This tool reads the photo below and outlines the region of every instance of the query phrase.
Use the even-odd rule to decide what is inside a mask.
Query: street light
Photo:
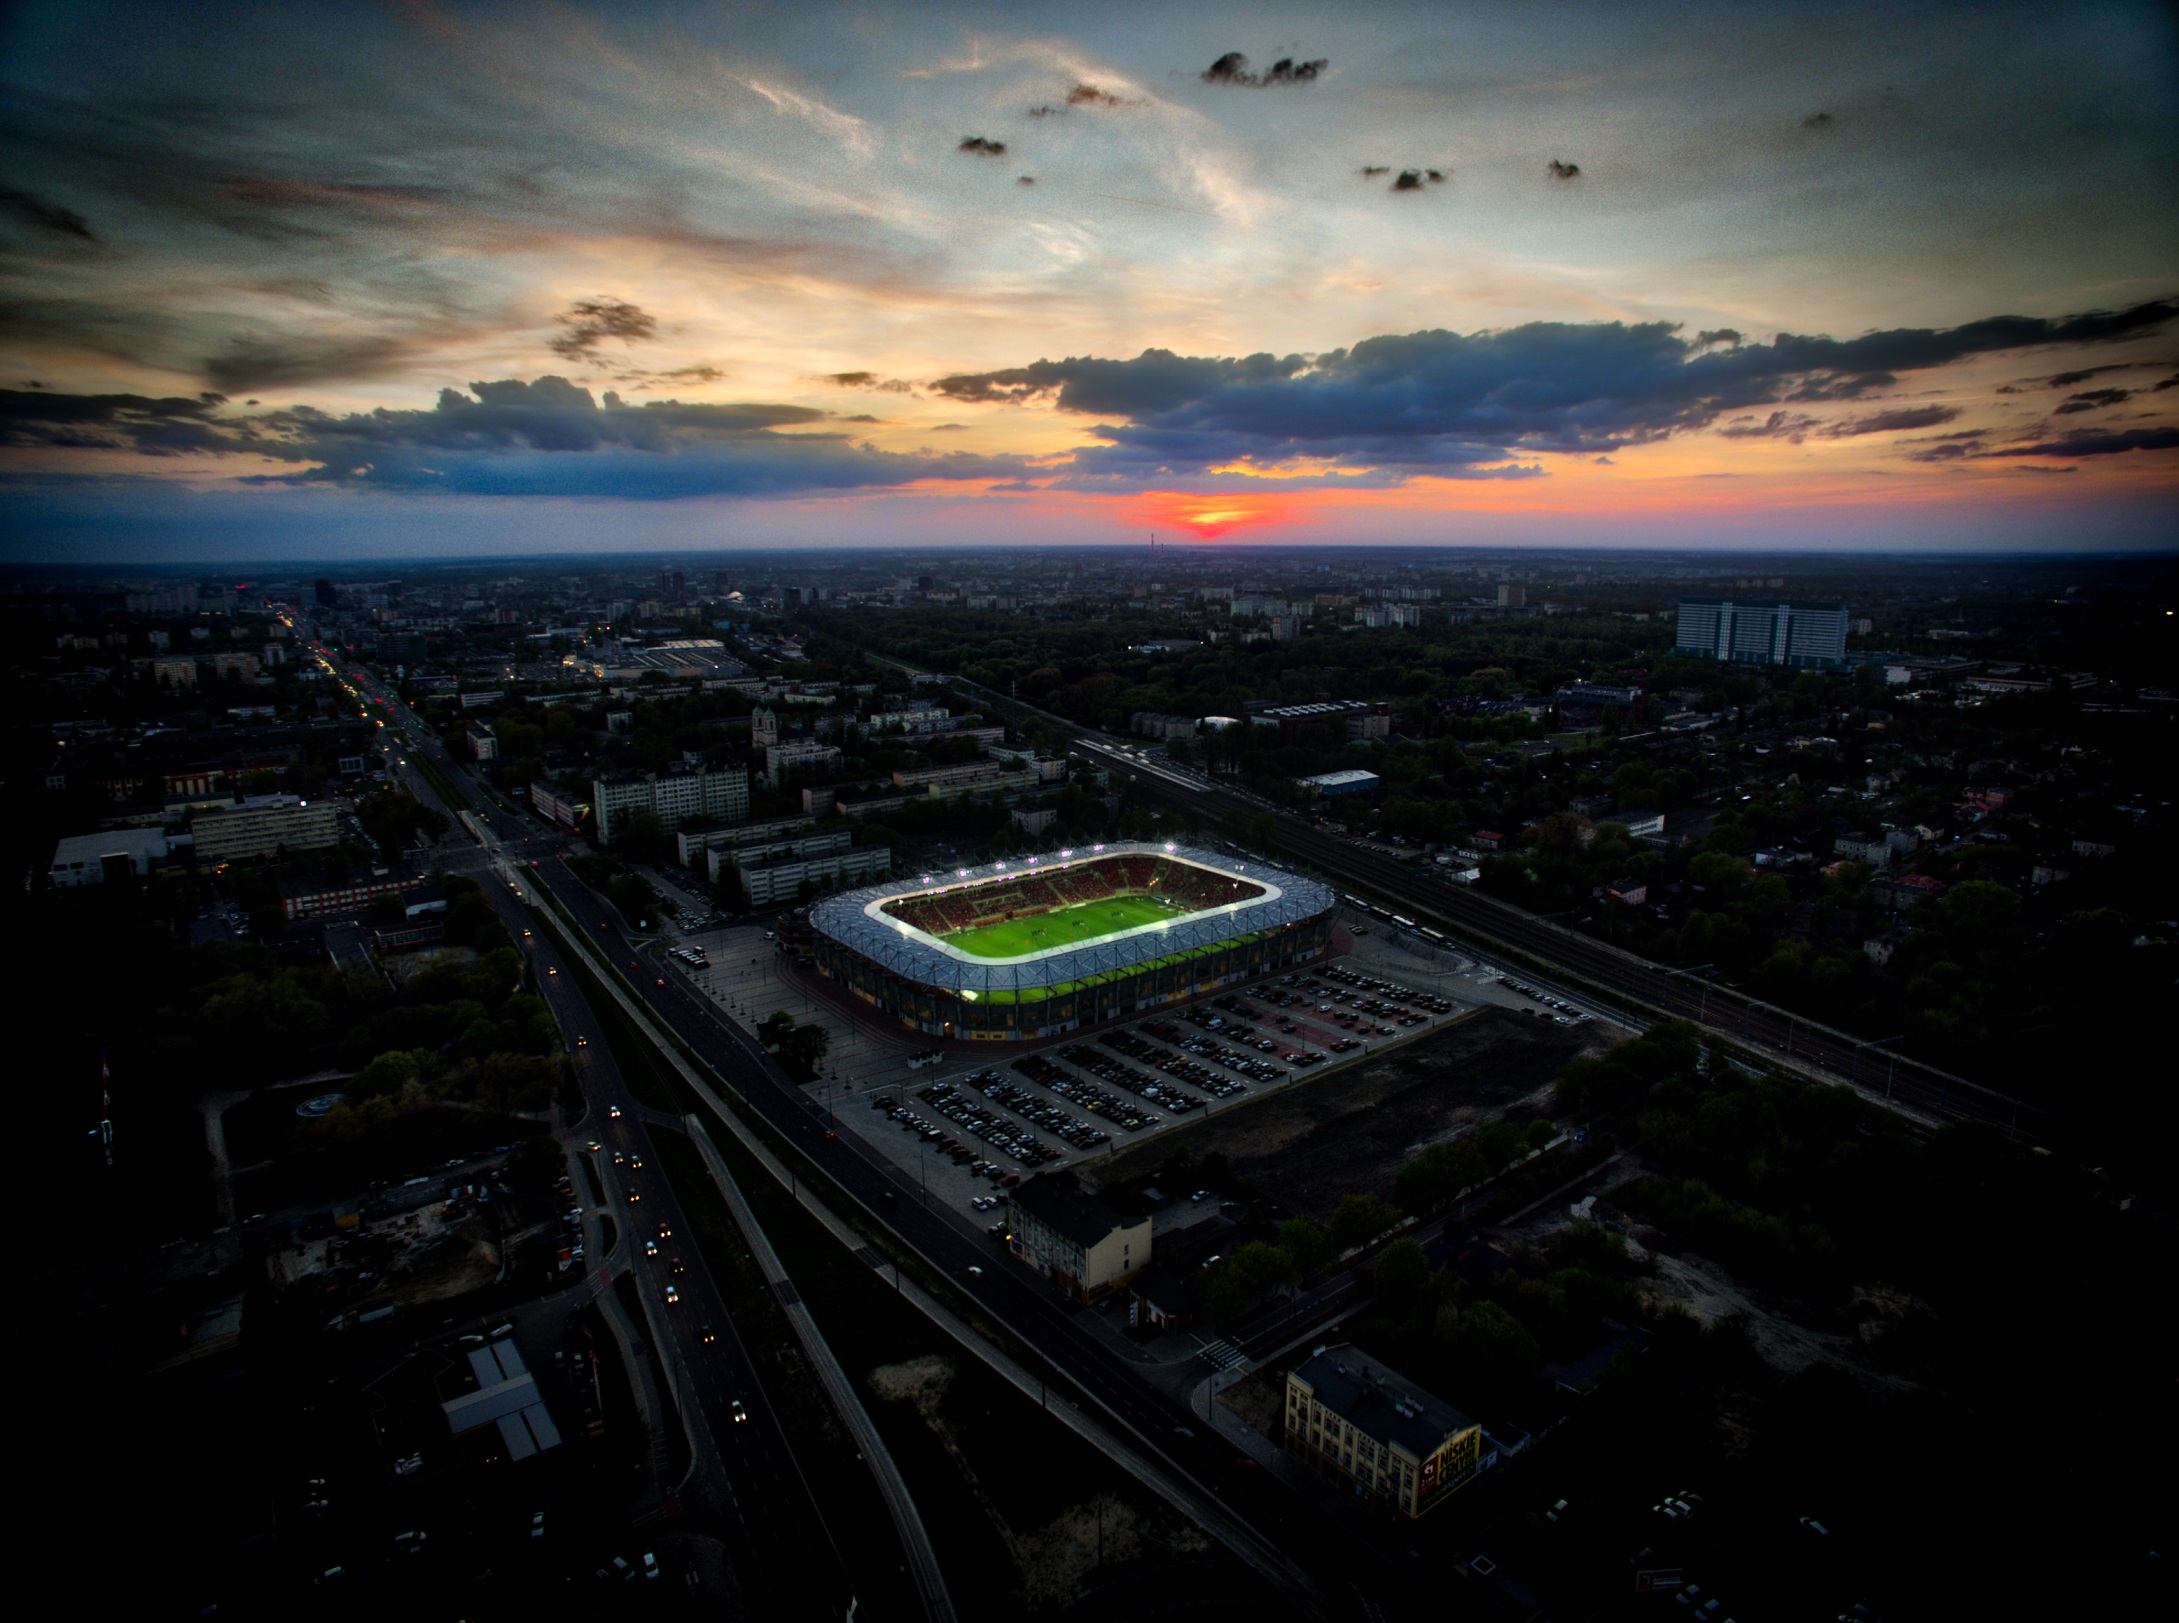
[[[1711,982],[1715,978],[1716,968],[1715,964],[1706,963],[1702,965],[1666,971],[1666,978],[1685,975],[1705,974],[1697,1016],[1698,1025],[1706,1024],[1707,991]]]
[[[1865,1048],[1883,1048],[1903,1041],[1906,1034],[1896,1034],[1887,1038],[1866,1041],[1856,1045],[1854,1052],[1854,1079],[1858,1081],[1858,1067],[1861,1050]],[[1896,1068],[1897,1052],[1895,1049],[1889,1057],[1887,1073],[1885,1097],[1888,1103],[1891,1097],[1893,1078]]]

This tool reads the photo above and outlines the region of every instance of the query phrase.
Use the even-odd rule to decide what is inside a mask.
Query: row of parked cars
[[[1592,1015],[1572,1004],[1540,989],[1507,977],[1501,977],[1502,984],[1543,1007],[1524,1012],[1541,1013],[1544,1008],[1553,1011],[1548,1017],[1555,1023],[1566,1025],[1576,1024],[1592,1019]]]
[[[1122,1088],[1176,1115],[1186,1114],[1203,1107],[1201,1101],[1113,1057],[1083,1044],[1075,1044],[1061,1050],[1062,1058],[1101,1080]]]
[[[1058,1153],[966,1096],[955,1084],[947,1083],[922,1089],[918,1097],[934,1111],[1021,1164],[1032,1168],[1057,1157]],[[994,1183],[1019,1182],[1019,1173],[1011,1173],[889,1094],[872,1100],[873,1108],[884,1110],[888,1118],[927,1142],[951,1160]]]

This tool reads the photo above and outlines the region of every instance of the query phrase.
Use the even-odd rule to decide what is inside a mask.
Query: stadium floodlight
[[[1101,844],[1095,844],[1092,851],[1100,853],[1104,851],[1105,847]]]
[[[1165,850],[1169,853],[1177,852],[1177,845],[1169,842],[1165,846]]]
[[[1072,858],[1073,850],[1063,848],[1059,854],[1062,859]]]

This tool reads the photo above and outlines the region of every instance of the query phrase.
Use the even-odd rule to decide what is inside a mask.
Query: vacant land
[[[1074,944],[1157,921],[1185,916],[1192,911],[1148,896],[1119,896],[963,931],[945,938],[949,944],[975,956],[990,958],[1014,957]]]
[[[1237,1179],[1251,1181],[1293,1212],[1325,1222],[1346,1193],[1388,1191],[1395,1170],[1429,1144],[1458,1138],[1502,1114],[1531,1118],[1549,1113],[1551,1083],[1568,1060],[1613,1046],[1624,1034],[1600,1021],[1569,1029],[1490,1007],[1422,1039],[1248,1103],[1221,1107],[1207,1117],[1161,1134],[1138,1149],[1078,1169],[1096,1185],[1154,1176],[1184,1148],[1196,1162],[1221,1154]]]

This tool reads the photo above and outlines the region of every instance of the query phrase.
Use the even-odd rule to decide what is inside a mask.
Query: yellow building
[[[1412,1518],[1427,1512],[1476,1474],[1481,1452],[1481,1425],[1347,1343],[1321,1350],[1288,1373],[1285,1418],[1287,1448],[1307,1464],[1390,1511]]]

